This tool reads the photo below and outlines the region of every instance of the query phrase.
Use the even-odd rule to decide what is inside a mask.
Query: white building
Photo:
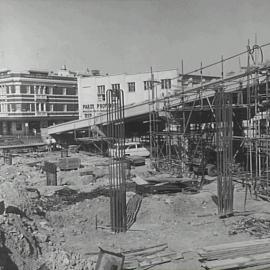
[[[150,71],[146,73],[129,74],[109,75],[99,75],[78,76],[78,91],[79,113],[79,118],[82,119],[91,117],[106,112],[106,91],[109,89],[122,89],[124,92],[124,106],[136,103],[140,103],[151,99],[151,84],[152,80]],[[155,98],[161,98],[170,95],[175,94],[176,92],[181,90],[181,77],[176,69],[171,69],[173,70],[157,71],[153,72],[153,77],[155,93]],[[202,78],[198,75],[184,75],[185,87],[198,83]],[[216,77],[204,76],[203,78],[204,82],[214,79]]]

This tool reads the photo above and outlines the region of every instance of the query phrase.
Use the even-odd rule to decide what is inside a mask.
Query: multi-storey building
[[[188,75],[181,76],[176,69],[172,69],[173,70],[157,71],[152,73],[148,72],[146,73],[130,74],[108,75],[99,75],[79,76],[78,81],[79,114],[79,119],[87,118],[106,112],[106,91],[109,89],[122,89],[124,92],[124,99],[125,105],[127,105],[149,101],[152,97],[152,82],[153,84],[155,98],[161,98],[175,94],[182,90],[182,81],[185,88],[191,87],[195,85],[208,82],[217,78],[212,76]]]
[[[57,73],[32,70],[22,73],[13,72],[6,70],[0,72],[0,135],[29,135],[39,133],[41,129],[57,123],[73,120],[78,118],[78,107],[77,78],[75,73],[68,71],[65,67]]]

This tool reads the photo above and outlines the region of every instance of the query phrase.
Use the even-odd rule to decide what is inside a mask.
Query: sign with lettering
[[[86,110],[89,111],[90,109],[90,111],[95,109],[95,104],[83,104],[82,107],[85,112]]]

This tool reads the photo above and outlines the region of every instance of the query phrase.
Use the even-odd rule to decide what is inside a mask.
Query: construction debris
[[[142,200],[142,196],[135,194],[134,196],[130,198],[127,204],[127,229],[131,229],[130,228],[134,223],[136,221],[136,217],[140,208]]]
[[[262,238],[269,237],[270,233],[270,217],[269,215],[265,215],[261,214],[263,215],[251,215],[253,216],[243,218],[232,225],[232,229],[228,233],[233,234],[244,232],[248,233],[253,236],[260,238]]]
[[[117,265],[124,263],[123,264],[123,268],[115,268],[118,269],[130,270],[135,269],[148,269],[158,265],[164,264],[181,259],[183,259],[183,256],[173,251],[168,248],[168,244],[164,243],[165,244],[160,244],[152,246],[144,247],[136,249],[124,250],[119,253],[115,253],[101,249],[97,264],[96,265],[96,269],[108,269],[106,268],[100,268],[101,262],[106,253],[108,258],[109,255],[109,260],[114,260],[115,257],[118,261]],[[112,268],[107,268],[110,269]]]
[[[180,255],[173,251],[168,249],[168,245],[166,243],[153,246],[145,247],[140,249],[128,250],[121,253],[125,256],[124,269],[128,270],[137,269],[147,269],[154,266],[167,263],[172,261],[175,260],[182,259],[183,257],[184,256]]]

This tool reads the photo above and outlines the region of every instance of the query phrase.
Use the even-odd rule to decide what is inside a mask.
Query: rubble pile
[[[1,210],[0,217],[0,270],[27,270],[31,269],[36,270],[46,269],[59,270],[65,269],[78,270],[94,269],[94,265],[91,258],[84,259],[81,255],[74,252],[66,252],[59,244],[54,241],[55,230],[44,216],[38,214],[35,210],[38,206],[36,203],[38,198],[32,195],[33,189],[27,190],[17,186],[9,181],[0,185]]]
[[[41,252],[40,246],[37,238],[33,236],[33,233],[37,231],[37,230],[33,223],[25,218],[21,218],[16,214],[9,213],[4,216],[1,216],[0,220],[1,242],[3,250],[7,251],[6,262],[2,264],[3,270],[8,269],[14,264],[20,269],[31,269],[35,263],[37,268],[37,260]],[[14,267],[10,269],[16,269],[14,265]]]
[[[232,228],[229,232],[229,234],[231,234],[244,233],[242,232],[248,233],[253,236],[260,238],[263,238],[270,237],[270,216],[268,215],[252,215],[254,216],[244,217],[242,218],[233,224],[232,223]]]
[[[95,268],[95,263],[92,259],[92,257],[87,258],[83,258],[80,254],[73,252],[68,252],[61,249],[54,249],[54,251],[47,254],[46,255],[46,262],[42,265],[47,267],[47,269],[54,270],[60,270],[64,269],[73,270],[94,270]]]
[[[212,195],[217,193],[215,179],[200,188],[199,192],[187,192],[187,188],[197,187],[199,182],[190,177],[152,171],[148,166],[132,167],[130,172],[132,176],[128,179],[126,187],[127,217],[128,232],[121,234],[112,234],[110,224],[110,190],[108,165],[107,158],[86,155],[82,153],[75,153],[71,155],[82,160],[82,166],[76,170],[63,170],[57,169],[57,185],[47,185],[46,176],[43,166],[46,160],[56,164],[60,157],[60,152],[51,152],[44,154],[28,153],[14,156],[13,165],[1,165],[0,188],[0,270],[94,270],[97,261],[99,248],[103,248],[111,252],[121,252],[125,257],[124,265],[126,269],[147,269],[151,267],[155,269],[200,269],[190,267],[188,259],[184,260],[182,254],[185,250],[230,241],[232,237],[236,239],[248,236],[239,233],[243,231],[248,232],[253,236],[269,237],[270,218],[266,215],[255,215],[242,218],[234,216],[228,221],[231,228],[233,222],[232,235],[228,235],[228,229],[224,225],[223,221],[216,218],[217,208],[212,199]],[[166,243],[163,247],[156,247],[156,243]],[[180,261],[187,264],[179,267]]]

